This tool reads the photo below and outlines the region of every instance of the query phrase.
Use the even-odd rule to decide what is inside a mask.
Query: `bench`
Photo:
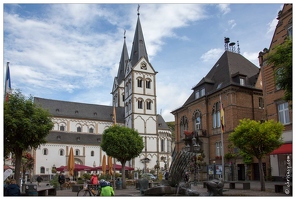
[[[243,189],[245,190],[250,189],[250,182],[246,182],[234,181],[225,181],[224,184],[229,183],[229,189],[235,189],[235,184],[241,184],[243,185]],[[207,181],[204,181],[203,184],[203,188],[206,188],[206,185]]]
[[[275,193],[280,193],[284,191],[283,189],[285,185],[286,186],[285,184],[276,184],[274,185],[275,187]]]
[[[42,188],[37,190],[38,196],[56,196],[56,188]]]
[[[246,182],[234,181],[228,181],[223,183],[229,183],[229,189],[235,189],[235,184],[242,184],[243,185],[243,189],[245,190],[249,190],[250,188],[250,182]]]

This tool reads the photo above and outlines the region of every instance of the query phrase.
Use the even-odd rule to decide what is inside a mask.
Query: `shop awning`
[[[272,152],[271,155],[282,154],[292,154],[292,144],[290,143],[286,144],[284,144],[277,149]]]

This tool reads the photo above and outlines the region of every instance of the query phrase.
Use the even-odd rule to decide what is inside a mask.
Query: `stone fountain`
[[[169,176],[168,180],[161,180],[160,185],[150,188],[148,188],[143,191],[141,191],[142,195],[147,196],[200,196],[199,192],[195,190],[191,190],[191,183],[185,183],[183,179],[187,168],[188,162],[191,157],[195,155],[195,153],[186,151],[177,152],[173,159],[169,172]],[[220,180],[212,180],[206,182],[208,192],[208,196],[223,196],[223,191],[224,183]],[[146,182],[148,183],[148,179]]]

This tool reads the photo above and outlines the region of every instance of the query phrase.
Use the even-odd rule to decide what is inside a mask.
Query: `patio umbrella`
[[[112,163],[112,157],[110,156],[108,156],[108,160],[109,174],[112,175],[113,174]]]
[[[102,169],[104,175],[106,172],[106,155],[103,156]]]
[[[73,148],[71,146],[70,150],[68,160],[67,168],[69,172],[69,175],[72,176],[74,175],[74,171],[75,167],[74,158]]]

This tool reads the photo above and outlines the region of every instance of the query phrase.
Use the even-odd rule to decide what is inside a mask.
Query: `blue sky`
[[[114,78],[117,74],[123,44],[124,30],[126,30],[126,44],[130,55],[131,48],[136,24],[138,3],[112,4],[75,3],[29,4],[12,4],[8,2],[3,4],[3,74],[5,75],[5,64],[10,61],[10,72],[12,88],[21,90],[24,95],[52,99],[94,104],[111,105],[112,101],[111,91]],[[140,3],[140,18],[149,59],[152,65],[157,72],[157,113],[162,115],[165,121],[174,121],[174,117],[170,112],[182,105],[192,92],[192,87],[198,83],[210,70],[224,52],[224,37],[229,37],[231,42],[239,41],[240,53],[258,67],[258,53],[269,46],[277,23],[277,13],[282,9],[283,3],[218,4],[214,3],[184,4],[160,3],[156,4]]]

